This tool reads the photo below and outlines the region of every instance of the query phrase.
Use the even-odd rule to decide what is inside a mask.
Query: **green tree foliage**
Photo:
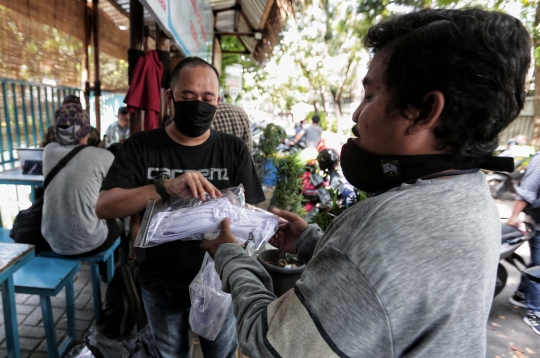
[[[358,14],[354,6],[349,2],[344,2],[329,0],[316,0],[305,3],[300,2],[295,5],[295,17],[290,19],[289,28],[299,33],[298,41],[292,41],[284,46],[284,50],[292,54],[295,62],[310,85],[310,91],[312,95],[312,102],[317,111],[317,104],[321,105],[324,112],[326,112],[326,95],[330,93],[338,107],[339,114],[342,115],[342,101],[344,94],[350,92],[355,82],[357,69],[362,53],[362,38],[369,27],[369,23],[364,16]]]

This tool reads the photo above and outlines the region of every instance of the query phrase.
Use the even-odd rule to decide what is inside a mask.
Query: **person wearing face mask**
[[[175,123],[164,128],[137,133],[128,138],[118,152],[103,184],[96,208],[97,215],[102,218],[124,217],[143,212],[150,199],[165,199],[176,194],[199,196],[203,197],[205,192],[214,198],[220,195],[218,190],[243,185],[245,189],[246,202],[253,204],[262,202],[265,198],[247,146],[240,138],[211,129],[219,99],[219,76],[215,68],[200,58],[192,57],[181,60],[171,74],[170,89],[166,94]],[[190,305],[189,286],[201,267],[205,251],[200,249],[198,241],[176,241],[144,249],[136,248],[142,294],[145,308],[160,357],[187,357],[189,353],[189,309]],[[232,308],[215,342],[201,338],[201,346],[205,357],[235,357],[237,342],[234,314]]]
[[[288,252],[296,252],[300,260],[308,264],[296,286],[278,299],[271,291],[271,279],[262,266],[235,244],[226,219],[222,224],[219,238],[201,244],[213,257],[225,291],[232,293],[241,349],[250,357],[376,357],[484,358],[486,354],[486,328],[494,291],[501,235],[500,217],[481,168],[513,171],[513,159],[492,157],[500,133],[522,110],[525,99],[527,74],[531,59],[530,36],[521,22],[508,14],[478,10],[435,10],[429,9],[389,18],[371,28],[363,41],[373,56],[364,80],[365,98],[353,115],[355,138],[343,147],[341,158],[344,175],[351,184],[374,195],[354,206],[335,219],[325,234],[292,213],[276,210],[276,214],[288,220],[270,243]]]

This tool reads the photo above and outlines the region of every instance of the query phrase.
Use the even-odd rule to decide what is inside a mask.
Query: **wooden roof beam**
[[[259,27],[260,29],[264,29],[265,26],[271,11],[273,5],[275,1],[276,0],[268,0],[266,7],[260,22]]]

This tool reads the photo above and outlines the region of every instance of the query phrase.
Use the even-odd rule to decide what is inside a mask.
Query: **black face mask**
[[[218,108],[205,102],[196,100],[190,101],[175,101],[173,99],[175,110],[174,122],[180,132],[188,137],[198,137],[204,134],[210,127],[217,109]]]
[[[377,155],[364,151],[350,140],[342,147],[341,158],[341,165],[345,177],[355,188],[371,193],[376,193],[390,189],[404,183],[412,182],[421,178],[427,179],[429,175],[452,169],[473,172],[481,168],[491,170],[512,172],[514,168],[513,158],[497,157],[488,157],[482,160],[466,162],[466,161],[457,162],[453,155]]]

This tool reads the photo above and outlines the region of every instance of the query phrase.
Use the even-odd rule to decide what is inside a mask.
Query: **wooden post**
[[[143,7],[139,0],[130,0],[130,49],[142,51],[144,47],[144,18]],[[130,134],[132,135],[142,130],[142,124],[143,120],[141,111],[139,111],[130,114]],[[129,59],[129,71],[132,72],[136,64],[136,59],[135,61],[132,55]]]
[[[143,7],[139,0],[130,0],[130,44],[129,48],[132,50],[142,51],[144,44],[144,16]],[[135,250],[133,245],[139,231],[141,222],[140,214],[131,215],[130,222],[130,255],[132,258],[136,258]],[[142,130],[143,116],[142,111],[137,111],[130,114],[130,136]],[[129,62],[129,73],[132,73],[136,63],[136,58],[133,56],[128,56]],[[130,76],[130,86],[131,84],[131,75]]]
[[[156,22],[156,48],[158,51],[162,51],[170,53],[170,41],[166,34],[162,31]],[[160,96],[161,103],[160,108],[159,122],[159,126],[162,127],[166,116],[168,111],[166,99],[165,92],[169,84],[162,83],[161,87]],[[164,61],[164,66],[163,70],[168,72],[169,76],[172,69],[170,67],[170,59],[166,64]],[[163,77],[169,78],[168,75]]]
[[[90,45],[91,37],[91,22],[90,15],[87,3],[84,3],[85,9],[85,36],[83,44],[84,48],[84,52],[83,70],[85,74],[84,83],[85,88],[84,91],[84,98],[86,111],[90,114],[90,89],[89,78],[90,74],[89,59],[89,54],[88,49]]]
[[[93,8],[93,28],[94,58],[94,75],[95,73],[94,82],[95,111],[96,117],[96,128],[98,132],[101,132],[100,107],[100,97],[101,93],[100,82],[100,69],[99,56],[100,52],[99,41],[99,0],[92,0]]]

